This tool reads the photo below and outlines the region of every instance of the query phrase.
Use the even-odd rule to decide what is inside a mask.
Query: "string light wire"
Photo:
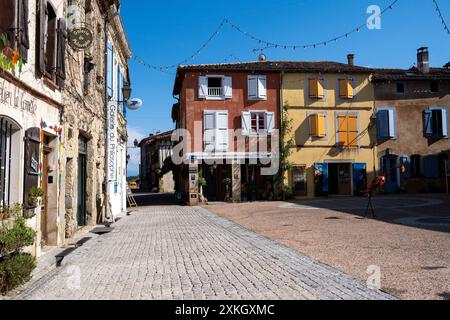
[[[450,30],[445,20],[438,2],[437,0],[433,0],[433,1],[435,5],[437,14],[441,21],[445,31],[446,31],[449,36],[450,34]]]

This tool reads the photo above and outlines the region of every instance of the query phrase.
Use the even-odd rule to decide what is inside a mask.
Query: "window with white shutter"
[[[228,111],[204,111],[204,138],[205,152],[222,151],[227,151],[229,146],[228,127]]]
[[[430,138],[437,139],[448,138],[448,108],[437,108],[430,108],[424,112],[424,127],[425,135]]]
[[[242,112],[242,133],[245,135],[260,135],[273,134],[275,127],[275,113],[271,112],[261,111],[251,111],[247,112]]]
[[[259,75],[260,76],[254,76],[252,75],[248,77],[248,99],[251,100],[266,100],[267,98],[267,78],[268,77]]]

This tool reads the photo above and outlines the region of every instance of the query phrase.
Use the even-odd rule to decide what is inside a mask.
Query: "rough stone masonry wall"
[[[86,22],[94,34],[94,42],[88,50],[78,51],[68,46],[66,62],[66,89],[64,93],[63,138],[64,145],[62,159],[65,169],[65,182],[63,187],[65,196],[65,216],[66,238],[71,238],[78,229],[77,217],[78,199],[78,143],[80,135],[88,140],[87,167],[87,202],[86,206],[87,214],[87,225],[95,225],[100,214],[100,209],[103,196],[102,187],[105,177],[105,141],[106,135],[104,105],[104,28],[102,16],[99,9],[97,1],[91,0],[91,6],[92,10],[86,14]],[[84,85],[84,63],[86,57],[96,66],[89,74],[89,84],[86,91]]]

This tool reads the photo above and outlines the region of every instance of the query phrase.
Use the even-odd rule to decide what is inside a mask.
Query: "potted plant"
[[[28,199],[29,205],[33,208],[37,208],[40,204],[45,194],[43,190],[40,188],[32,188],[29,193],[29,201]]]

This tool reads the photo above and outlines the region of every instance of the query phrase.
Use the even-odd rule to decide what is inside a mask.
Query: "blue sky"
[[[369,16],[366,12],[369,5],[378,5],[383,9],[395,0],[271,0],[246,1],[242,0],[214,1],[197,0],[193,1],[177,0],[165,1],[123,0],[121,11],[133,52],[139,58],[152,65],[165,66],[176,64],[193,54],[213,33],[223,19],[227,18],[244,30],[270,42],[293,45],[318,42],[343,34],[364,23]],[[345,62],[347,53],[356,54],[356,64],[364,66],[409,68],[416,62],[416,49],[423,46],[429,46],[431,65],[440,67],[450,61],[450,36],[446,34],[437,14],[432,0],[400,0],[392,9],[382,15],[382,30],[364,30],[330,45],[307,50],[301,49],[296,50],[270,49],[265,50],[268,60],[293,60],[312,61],[329,60]],[[174,128],[170,117],[172,105],[175,101],[172,96],[175,69],[168,70],[171,74],[166,74],[149,69],[137,63],[132,59],[130,63],[133,91],[133,96],[143,99],[144,105],[141,110],[128,113],[130,145],[135,138],[141,139],[156,131],[165,131]],[[218,35],[191,63],[213,63],[257,60],[258,54],[255,50],[264,46],[245,37],[226,25]],[[450,0],[438,0],[447,23],[450,24]],[[129,168],[129,175],[138,174],[138,155],[131,151],[132,158]]]

